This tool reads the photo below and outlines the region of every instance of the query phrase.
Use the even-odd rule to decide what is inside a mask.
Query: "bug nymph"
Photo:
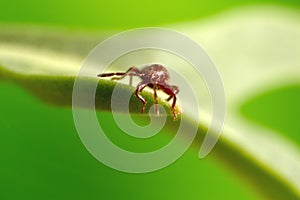
[[[168,82],[171,79],[167,70],[163,65],[159,64],[152,64],[148,65],[141,69],[134,67],[129,68],[126,72],[118,72],[98,74],[97,77],[109,77],[114,76],[111,80],[118,80],[122,79],[127,76],[131,77],[130,78],[130,87],[132,84],[132,76],[139,76],[142,80],[136,87],[135,92],[135,96],[142,102],[142,106],[141,113],[144,113],[147,101],[139,94],[144,88],[148,87],[153,89],[154,95],[154,105],[155,111],[159,116],[159,112],[157,102],[157,91],[160,90],[170,96],[165,100],[169,101],[173,98],[172,106],[171,104],[171,109],[174,119],[177,119],[177,115],[175,109],[176,102],[177,98],[176,95],[179,91],[178,87],[174,85],[169,85]]]

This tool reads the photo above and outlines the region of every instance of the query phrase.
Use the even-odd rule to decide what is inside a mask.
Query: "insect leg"
[[[115,72],[111,73],[106,73],[96,75],[99,77],[103,77],[118,76],[122,76],[126,73],[118,72]]]
[[[135,67],[132,67],[128,69],[125,73],[120,73],[120,75],[119,73],[120,77],[115,77],[111,79],[114,80],[118,80],[122,79],[128,75],[129,77],[130,75],[130,80],[129,85],[132,86],[132,77],[135,76],[139,76],[141,74],[140,70]]]
[[[112,80],[118,80],[122,79],[128,75],[130,76],[130,87],[132,84],[132,76],[139,76],[141,75],[141,71],[135,67],[133,67],[129,68],[126,72],[119,72],[107,73],[99,74],[96,76],[101,77],[106,77],[115,76],[120,76],[118,77],[114,77],[110,79]]]
[[[170,101],[171,100],[173,96],[171,94],[166,100],[166,101]]]
[[[176,86],[170,86],[171,89],[175,95],[179,93],[179,88]],[[173,95],[170,95],[166,100],[166,101],[170,101],[172,99]]]
[[[173,101],[171,107],[171,111],[173,115],[175,121],[177,119],[177,115],[175,111],[175,107],[177,99],[176,94],[177,92],[178,94],[179,90],[177,86],[166,86],[161,88],[168,96],[169,94],[169,98],[166,100],[169,100],[173,98]]]
[[[171,108],[171,110],[173,114],[174,120],[176,120],[177,116],[176,112],[175,111],[175,107],[177,98],[175,94],[173,94],[173,102]]]
[[[154,94],[154,106],[155,112],[158,116],[159,115],[159,111],[157,101],[157,86],[155,83],[153,88]]]
[[[146,104],[146,100],[138,93],[141,92],[147,85],[147,84],[142,82],[138,84],[135,91],[135,96],[141,101],[143,105],[142,106],[141,113],[144,113],[145,108]]]

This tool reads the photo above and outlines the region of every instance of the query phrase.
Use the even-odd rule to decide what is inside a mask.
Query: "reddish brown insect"
[[[129,68],[126,72],[118,72],[98,74],[97,77],[103,77],[120,76],[118,77],[113,77],[112,80],[118,80],[122,79],[127,76],[131,77],[130,78],[130,85],[132,85],[132,76],[138,76],[143,80],[136,86],[135,95],[142,103],[141,113],[143,113],[147,102],[139,93],[147,86],[153,89],[154,93],[154,105],[155,111],[159,116],[159,112],[157,104],[157,90],[161,90],[169,96],[166,100],[168,101],[174,98],[171,106],[171,110],[173,114],[175,120],[177,116],[175,109],[176,99],[177,101],[176,95],[179,91],[178,87],[173,85],[169,85],[168,82],[170,79],[169,73],[165,67],[159,64],[152,64],[146,66],[140,70],[139,68],[133,67]]]

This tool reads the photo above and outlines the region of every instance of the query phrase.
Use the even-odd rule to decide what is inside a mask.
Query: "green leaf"
[[[295,43],[300,41],[296,38],[299,34],[299,15],[291,11],[284,10],[285,15],[282,15],[283,11],[276,9],[267,10],[248,9],[227,14],[212,19],[206,24],[202,22],[195,22],[191,24],[172,26],[190,35],[195,39],[203,42],[220,68],[228,94],[229,104],[227,123],[220,139],[211,154],[217,156],[221,161],[235,172],[246,179],[253,187],[271,199],[296,199],[300,197],[299,158],[299,148],[290,141],[283,139],[273,132],[251,124],[239,116],[234,110],[238,108],[236,104],[252,92],[257,91],[261,83],[272,84],[277,81],[276,77],[284,71],[287,77],[292,77],[298,69],[291,65],[295,63],[293,55],[287,54],[288,60],[271,72],[261,66],[269,66],[275,63],[267,60],[261,55],[273,48],[272,43],[264,46],[247,42],[250,41],[274,41],[291,31],[289,37],[295,38],[292,43],[288,42],[289,48],[299,48]],[[70,107],[72,98],[72,90],[76,74],[84,57],[99,40],[95,35],[68,33],[62,31],[57,34],[40,32],[38,37],[35,32],[25,35],[20,31],[8,27],[0,32],[0,79],[16,82],[30,91],[44,101]],[[109,112],[111,94],[115,86],[115,82],[103,80],[97,89],[96,102],[102,102],[96,107],[101,111]],[[203,142],[203,137],[209,125],[203,121],[198,130],[198,134],[193,146],[197,151]],[[130,102],[131,111],[134,116],[138,116],[141,120],[148,120],[140,113],[140,102],[133,97]],[[166,125],[169,130],[176,128],[179,122],[168,119]],[[147,110],[153,102],[151,94],[146,92],[144,94],[148,102]],[[249,47],[245,59],[239,53],[245,46]],[[124,85],[123,91],[132,94],[134,88]],[[191,127],[195,125],[194,118],[187,121]],[[165,101],[159,102],[168,109],[169,105]],[[91,78],[87,78],[87,83],[99,80]],[[239,73],[235,74],[235,67],[240,67]],[[293,71],[285,72],[283,67],[291,69]],[[258,34],[254,36],[252,30],[257,30]],[[41,37],[35,43],[30,40]],[[282,47],[286,45],[286,43],[275,44]],[[7,40],[8,34],[13,39]],[[274,148],[278,154],[274,156]],[[276,21],[281,23],[270,23]],[[24,36],[28,40],[23,40]],[[240,72],[244,70],[244,75]]]

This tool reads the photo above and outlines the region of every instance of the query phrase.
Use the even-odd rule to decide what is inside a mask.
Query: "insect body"
[[[135,95],[142,103],[142,107],[141,112],[143,113],[145,109],[146,104],[146,100],[139,94],[145,87],[149,87],[153,89],[154,93],[154,103],[155,113],[159,114],[157,103],[157,90],[161,90],[169,96],[166,100],[168,101],[174,99],[171,106],[171,110],[173,114],[175,120],[177,117],[175,110],[176,99],[177,101],[176,95],[179,91],[178,87],[173,85],[169,85],[168,82],[170,78],[169,74],[166,68],[160,64],[152,64],[140,69],[133,67],[129,68],[126,72],[118,72],[98,74],[97,77],[107,77],[116,76],[111,79],[114,80],[118,80],[122,79],[127,76],[131,77],[130,78],[130,85],[132,85],[132,76],[138,76],[143,80],[136,86]]]

